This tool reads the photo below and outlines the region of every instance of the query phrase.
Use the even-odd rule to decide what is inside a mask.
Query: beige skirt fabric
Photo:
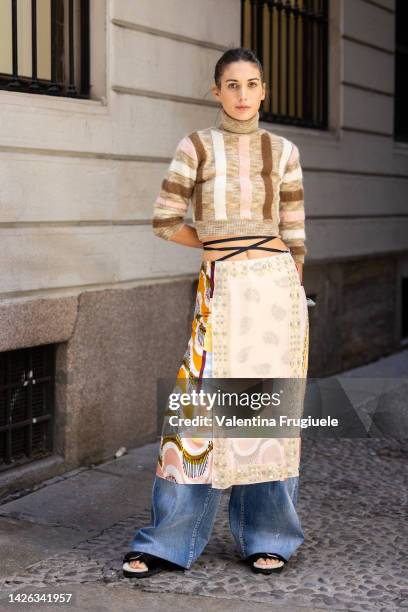
[[[306,296],[294,261],[290,253],[284,252],[275,255],[255,259],[202,262],[199,277],[191,337],[172,393],[191,393],[192,389],[200,390],[205,379],[287,379],[286,392],[290,391],[291,413],[301,416],[305,392],[308,362],[309,326]],[[300,437],[231,437],[214,433],[214,427],[209,426],[200,437],[189,436],[177,426],[169,426],[168,416],[174,415],[174,411],[166,409],[156,473],[159,477],[185,484],[210,484],[214,488],[223,489],[235,484],[247,484],[275,480],[284,480],[299,474],[301,443]],[[183,407],[183,416],[198,414],[196,407]]]

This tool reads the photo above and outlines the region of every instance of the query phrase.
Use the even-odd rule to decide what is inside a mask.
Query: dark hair
[[[225,68],[228,64],[238,61],[247,61],[256,64],[259,70],[262,82],[264,77],[262,64],[258,58],[252,50],[242,47],[238,47],[229,49],[220,57],[216,64],[214,72],[214,81],[218,88],[221,88],[221,78]]]

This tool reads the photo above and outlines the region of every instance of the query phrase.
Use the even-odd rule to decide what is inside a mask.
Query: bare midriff
[[[226,261],[252,259],[268,257],[281,254],[279,252],[269,251],[258,249],[249,249],[241,253],[234,254],[223,261]],[[215,249],[219,246],[222,247],[232,247],[236,249],[241,246],[246,246],[258,243],[262,240],[258,238],[241,238],[243,239],[223,242],[219,244],[209,245]],[[234,250],[202,250],[202,261],[213,261],[228,254],[234,253]],[[279,238],[272,238],[268,241],[264,243],[260,246],[264,247],[280,249],[285,252],[289,250],[286,244]],[[201,239],[204,242],[232,238],[237,238],[233,235],[225,235],[223,236],[207,236]]]

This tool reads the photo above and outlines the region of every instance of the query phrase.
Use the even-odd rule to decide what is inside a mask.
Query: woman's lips
[[[248,110],[251,108],[248,106],[237,106],[239,107],[235,107],[239,110]]]

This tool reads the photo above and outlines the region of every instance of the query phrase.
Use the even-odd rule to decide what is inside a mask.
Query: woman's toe
[[[268,558],[260,558],[256,561],[256,565],[261,565],[271,567],[275,566],[280,564],[280,561],[278,559]]]
[[[148,569],[145,563],[137,560],[133,560],[131,561],[130,562],[130,566],[135,569],[139,569],[146,570]]]

